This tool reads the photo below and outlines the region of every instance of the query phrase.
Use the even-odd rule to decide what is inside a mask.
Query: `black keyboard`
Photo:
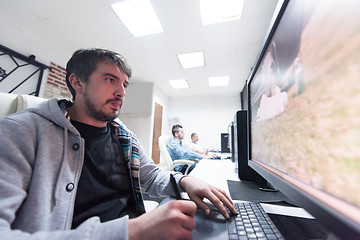
[[[235,202],[235,207],[239,213],[233,221],[228,222],[229,240],[265,239],[284,239],[268,215],[263,209],[259,203],[251,202]]]

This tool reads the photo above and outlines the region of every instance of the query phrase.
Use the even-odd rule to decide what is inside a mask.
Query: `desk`
[[[234,199],[231,193],[238,190],[233,187],[242,187],[242,193],[238,199],[238,200],[266,202],[261,204],[280,231],[286,239],[326,239],[328,232],[308,213],[304,209],[282,204],[276,204],[287,199],[279,192],[275,193],[262,192],[250,183],[240,181],[236,172],[235,171],[235,163],[228,159],[218,160],[202,159],[192,171],[189,175],[195,177],[212,185],[220,188],[226,191]],[[228,183],[229,179],[233,183],[230,189]]]
[[[220,188],[226,191],[230,196],[230,192],[228,187],[227,180],[240,181],[235,171],[235,163],[228,159],[220,160],[202,159],[196,166],[189,174],[189,176],[193,176],[208,183],[212,185]]]
[[[233,200],[249,201],[266,202],[274,202],[289,201],[284,195],[279,192],[272,192],[260,191],[254,183],[244,181],[240,181],[236,172],[235,171],[235,163],[228,159],[220,160],[202,159],[197,165],[191,172],[189,175],[195,177],[208,183],[212,185],[220,188],[224,190],[231,196]]]
[[[249,201],[268,202],[274,202],[289,201],[284,195],[279,192],[272,192],[260,191],[254,183],[244,181],[240,181],[236,172],[235,171],[235,163],[228,159],[220,160],[202,159],[192,171],[189,175],[193,176],[221,189],[225,190],[229,196],[231,196],[233,200]]]

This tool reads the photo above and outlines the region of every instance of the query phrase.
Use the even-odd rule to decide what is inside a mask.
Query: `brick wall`
[[[65,78],[66,76],[66,72],[65,68],[62,67],[52,62],[51,62],[50,66],[52,68],[48,75],[48,77],[45,88],[44,94],[44,98],[50,98],[54,97],[63,98],[68,98],[72,99],[72,96],[70,92],[67,87]]]

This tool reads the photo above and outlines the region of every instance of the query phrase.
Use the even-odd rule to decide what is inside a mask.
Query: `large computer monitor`
[[[237,172],[238,176],[241,181],[248,181],[253,182],[257,184],[259,188],[263,189],[267,183],[266,179],[265,179],[251,168],[248,165],[249,154],[248,121],[248,115],[247,110],[240,110],[235,113],[233,124],[233,141],[234,147],[232,153],[233,158],[235,163],[235,171]]]
[[[292,201],[312,214],[322,224],[341,239],[360,239],[360,68],[360,0],[339,0],[288,0],[280,3],[265,42],[248,80],[249,114],[249,152],[248,166],[257,172]]]

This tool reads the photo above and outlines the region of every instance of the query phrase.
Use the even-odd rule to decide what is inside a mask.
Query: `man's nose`
[[[116,97],[121,98],[125,97],[125,88],[122,83],[116,90],[114,94]]]

